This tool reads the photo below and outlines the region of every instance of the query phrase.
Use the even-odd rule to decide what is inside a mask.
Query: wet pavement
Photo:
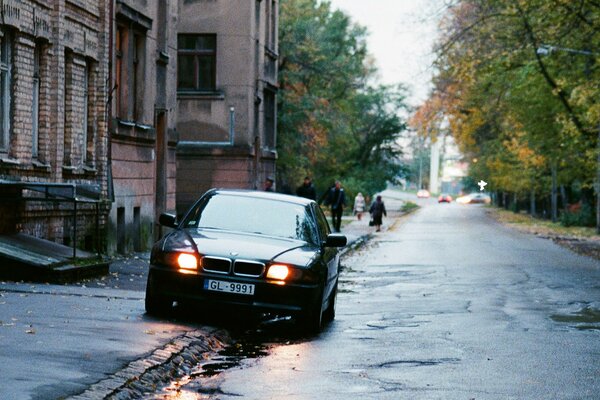
[[[165,321],[144,316],[143,305],[148,253],[114,261],[109,275],[70,286],[0,283],[0,341],[5,344],[0,351],[0,393],[11,398],[56,398],[71,394],[74,399],[226,399],[242,397],[252,399],[336,399],[340,398],[397,399],[533,399],[564,398],[595,399],[600,391],[600,262],[576,255],[546,240],[511,231],[488,218],[482,206],[438,205],[432,199],[416,201],[424,208],[406,217],[396,210],[412,196],[391,191],[383,193],[390,215],[384,222],[383,232],[375,233],[368,221],[347,217],[342,229],[354,243],[344,255],[335,321],[317,336],[305,336],[290,318],[266,316],[259,321],[219,312],[200,315],[194,308],[176,307],[173,317]],[[35,363],[37,376],[18,375]]]
[[[430,203],[414,215],[401,221],[391,230],[376,236],[364,247],[345,256],[336,319],[319,337],[280,339],[280,331],[271,332],[277,340],[262,337],[270,355],[256,359],[242,360],[239,366],[226,370],[210,383],[212,395],[198,395],[202,380],[178,387],[177,398],[326,399],[353,398],[382,399],[596,399],[600,389],[600,263],[590,258],[578,256],[546,240],[512,231],[489,219],[483,206],[439,205]]]
[[[64,398],[72,394],[76,399],[113,398],[141,398],[170,385],[174,378],[183,379],[188,376],[218,377],[221,370],[238,364],[240,360],[265,354],[264,339],[258,334],[256,321],[232,325],[230,320],[220,320],[218,316],[200,316],[194,310],[176,309],[172,318],[165,320],[145,316],[144,300],[149,258],[149,253],[140,253],[133,256],[113,259],[108,275],[64,285],[0,281],[0,398],[19,399],[45,399]],[[347,231],[351,241],[357,243],[372,230],[366,223],[355,226],[349,216]],[[259,326],[274,325],[280,327],[287,323],[269,321]],[[225,329],[229,329],[236,337],[234,341]],[[23,373],[32,369],[35,364],[35,374]],[[291,337],[288,331],[284,336]]]

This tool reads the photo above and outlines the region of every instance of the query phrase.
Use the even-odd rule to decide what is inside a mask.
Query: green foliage
[[[470,159],[478,159],[478,163],[471,165],[470,175],[477,179],[485,179],[493,189],[516,193],[540,192],[547,195],[550,190],[550,168],[556,165],[559,185],[569,186],[578,181],[590,188],[595,179],[600,113],[600,70],[598,60],[600,37],[600,4],[591,0],[459,0],[454,4],[442,26],[443,34],[438,46],[436,86],[430,104],[438,104],[436,115],[448,118],[452,132],[463,153]],[[553,46],[545,53],[538,50],[544,45]]]
[[[574,226],[595,226],[596,221],[595,214],[592,208],[588,203],[584,203],[579,211],[575,212],[568,211],[564,212],[561,216],[560,221],[562,225],[567,227]]]
[[[280,4],[280,64],[279,68],[280,86],[278,110],[278,184],[297,187],[305,175],[313,176],[318,191],[323,194],[334,180],[341,180],[350,196],[358,192],[374,193],[385,188],[387,182],[396,181],[405,170],[399,163],[400,150],[395,144],[398,134],[406,128],[398,113],[406,108],[404,89],[400,87],[372,86],[368,83],[374,72],[367,56],[365,29],[351,22],[348,16],[339,11],[332,11],[329,3],[315,0],[282,0]]]

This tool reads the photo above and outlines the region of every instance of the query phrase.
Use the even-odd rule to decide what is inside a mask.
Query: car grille
[[[257,277],[261,276],[264,271],[265,265],[262,263],[254,261],[240,260],[236,260],[234,263],[234,274],[242,276]]]
[[[204,256],[202,262],[202,266],[205,271],[213,272],[217,273],[228,274],[231,268],[231,260],[227,258],[210,257]]]

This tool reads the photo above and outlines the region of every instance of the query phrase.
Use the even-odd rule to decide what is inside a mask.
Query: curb
[[[196,330],[187,332],[173,339],[164,346],[156,349],[146,357],[131,362],[119,371],[112,373],[110,377],[91,385],[84,392],[65,398],[71,400],[114,399],[125,400],[142,398],[145,393],[154,393],[157,386],[171,382],[177,371],[187,373],[207,359],[206,354],[214,353],[224,348],[230,339],[222,330],[215,329],[213,330]]]
[[[52,283],[61,284],[73,282],[86,278],[105,275],[109,273],[110,260],[105,259],[90,263],[86,265],[79,265],[60,263],[48,266],[38,266],[16,260],[12,260],[0,268],[0,279],[12,281],[23,281],[43,283]]]

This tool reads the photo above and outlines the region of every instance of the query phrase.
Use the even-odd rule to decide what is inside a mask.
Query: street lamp
[[[599,122],[598,131],[597,156],[596,193],[596,233],[600,234],[600,124]],[[536,53],[539,55],[549,55],[553,52],[558,51],[562,51],[574,54],[584,55],[593,57],[600,55],[599,53],[597,53],[585,50],[580,50],[549,45],[543,44],[536,49]]]
[[[539,55],[548,55],[556,51],[562,51],[577,54],[592,56],[598,55],[599,54],[589,51],[583,50],[579,50],[568,48],[554,46],[548,45],[540,45],[535,52]]]

